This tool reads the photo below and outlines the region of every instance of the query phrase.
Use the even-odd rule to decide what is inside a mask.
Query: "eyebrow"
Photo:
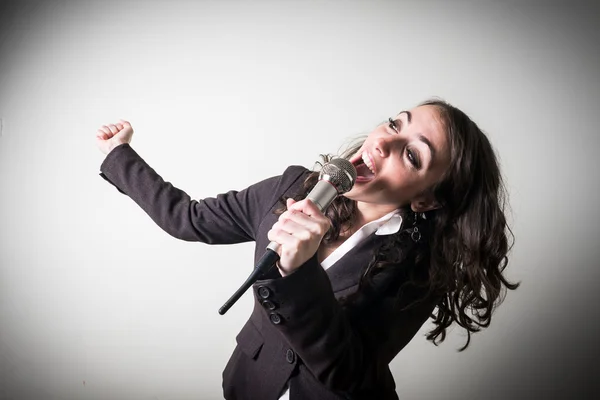
[[[403,113],[405,113],[407,116],[407,120],[410,125],[412,119],[412,115],[410,111],[401,111],[401,112],[397,114],[399,115]]]
[[[431,161],[429,164],[428,168],[430,168],[433,163],[434,158],[436,153],[436,150],[428,138],[421,134],[418,135],[419,140],[420,140],[428,146],[431,154]],[[407,125],[411,123],[412,117],[412,115],[410,111],[401,111],[398,115],[404,113],[407,115],[407,119],[408,123]]]

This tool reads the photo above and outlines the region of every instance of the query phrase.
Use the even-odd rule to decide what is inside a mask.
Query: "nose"
[[[389,156],[390,151],[389,147],[389,143],[383,138],[379,138],[374,141],[374,150],[376,154],[383,158],[385,158]]]

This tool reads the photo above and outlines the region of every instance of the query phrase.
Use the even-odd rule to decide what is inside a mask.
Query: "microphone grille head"
[[[349,161],[343,158],[336,158],[325,164],[324,164],[320,172],[319,179],[324,179],[330,182],[337,190],[339,195],[348,192],[353,186],[356,180],[357,172],[353,164]]]

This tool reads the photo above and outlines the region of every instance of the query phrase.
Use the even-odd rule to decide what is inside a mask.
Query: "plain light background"
[[[104,2],[14,1],[0,9],[0,188],[0,399],[221,399],[221,373],[235,345],[235,336],[253,308],[250,291],[223,317],[216,311],[245,279],[252,268],[253,244],[213,246],[176,240],[158,228],[138,206],[97,175],[104,157],[94,145],[98,126],[128,118],[135,130],[132,146],[165,179],[197,199],[246,186],[283,171],[289,164],[313,165],[320,153],[335,153],[348,137],[368,132],[382,120],[435,95],[461,108],[487,133],[499,154],[512,205],[510,217],[516,239],[506,276],[523,284],[495,313],[490,328],[474,336],[469,350],[457,353],[465,338],[463,329],[453,328],[447,341],[437,348],[423,337],[433,326],[428,323],[391,364],[402,399],[475,399],[584,398],[597,384],[599,272],[598,150],[600,45],[599,8],[582,2],[346,1],[347,2],[197,1]]]

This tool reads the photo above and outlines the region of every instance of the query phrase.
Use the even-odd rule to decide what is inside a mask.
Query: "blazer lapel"
[[[371,260],[374,251],[378,248],[378,244],[384,236],[379,236],[373,233],[359,244],[351,249],[340,259],[326,271],[330,279],[334,293],[347,289],[358,284],[363,272],[366,268]]]
[[[386,236],[380,236],[373,233],[356,246],[351,249],[326,271],[329,277],[334,293],[340,292],[358,284],[363,273],[371,260],[373,253],[379,246],[379,245]],[[259,279],[276,279],[281,277],[276,267],[273,267]],[[255,255],[256,261],[263,254],[257,250],[266,248],[266,246],[257,246]]]

